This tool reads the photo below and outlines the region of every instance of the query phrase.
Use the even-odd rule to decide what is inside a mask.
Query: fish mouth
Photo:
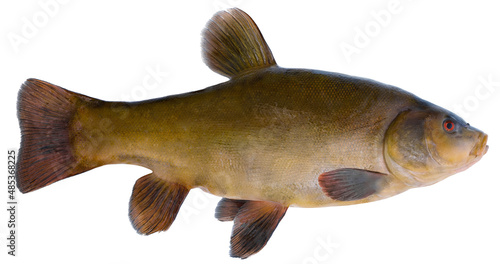
[[[471,156],[480,157],[486,154],[489,148],[489,147],[487,144],[488,135],[487,134],[483,134],[479,136],[479,138],[478,143],[472,148],[469,154]]]

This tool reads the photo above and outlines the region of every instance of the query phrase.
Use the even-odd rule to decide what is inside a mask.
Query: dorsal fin
[[[248,14],[237,8],[233,8],[225,11],[219,11],[208,21],[206,26],[202,33],[203,58],[207,66],[217,73],[231,78],[238,75],[242,72],[253,69],[268,67],[276,65],[273,55],[256,24]]]

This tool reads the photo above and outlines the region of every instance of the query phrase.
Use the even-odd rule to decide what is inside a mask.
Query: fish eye
[[[455,129],[456,125],[454,121],[450,119],[446,119],[443,123],[443,128],[446,132],[450,133],[455,131]]]

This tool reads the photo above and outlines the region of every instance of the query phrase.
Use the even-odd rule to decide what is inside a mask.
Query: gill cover
[[[466,169],[479,160],[487,151],[487,135],[464,122],[461,118],[446,110],[432,106],[424,110],[409,110],[401,112],[391,124],[386,132],[384,146],[384,157],[389,170],[397,177],[410,186],[419,187],[433,184],[451,175]]]

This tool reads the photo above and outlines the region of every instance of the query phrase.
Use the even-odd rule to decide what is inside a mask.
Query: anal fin
[[[240,208],[234,219],[234,223],[232,232],[230,250],[230,256],[244,259],[260,251],[266,244],[272,235],[277,226],[285,214],[288,207],[282,205],[278,203],[266,201],[246,201]]]
[[[130,201],[129,208],[129,216],[132,224],[138,233],[148,235],[160,231],[165,231],[171,226],[184,200],[189,193],[189,189],[179,184],[167,182],[156,176],[152,173],[142,177],[136,181]]]
[[[318,177],[318,181],[324,193],[329,197],[335,200],[344,201],[351,201],[365,198],[379,191],[383,187],[386,182],[386,174],[377,172],[359,169],[344,168],[323,173]]]

